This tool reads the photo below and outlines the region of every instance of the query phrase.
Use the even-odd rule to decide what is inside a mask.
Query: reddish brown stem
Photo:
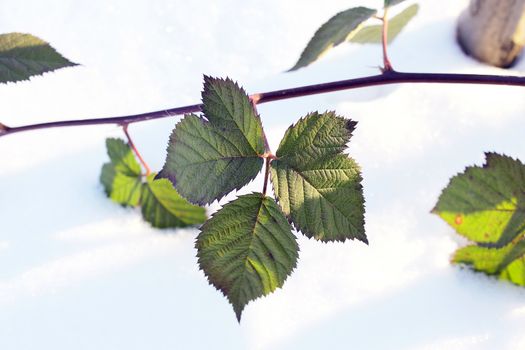
[[[128,132],[128,124],[124,124],[122,125],[123,131],[128,141],[128,143],[131,148],[132,149],[142,165],[145,171],[145,175],[148,176],[152,173],[149,167],[141,155],[131,138]]]
[[[263,195],[266,196],[268,183],[269,179],[270,169],[270,163],[272,159],[272,157],[268,156],[266,157],[265,158],[265,174],[263,188]]]
[[[389,21],[387,16],[388,14],[388,8],[384,9],[383,17],[381,18],[382,22],[382,40],[383,62],[383,66],[382,71],[384,72],[388,72],[393,71],[393,68],[388,56],[388,27]]]

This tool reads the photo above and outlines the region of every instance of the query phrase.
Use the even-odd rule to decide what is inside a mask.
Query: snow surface
[[[366,226],[370,247],[360,243],[322,244],[299,236],[300,258],[297,269],[280,290],[247,306],[240,326],[225,298],[210,286],[196,264],[194,241],[197,230],[158,231],[141,221],[138,211],[121,208],[106,199],[97,178],[105,159],[104,138],[123,135],[117,126],[56,129],[18,134],[0,139],[0,323],[0,350],[43,349],[525,349],[525,290],[448,265],[450,255],[462,242],[444,222],[429,213],[450,177],[468,165],[483,163],[483,151],[495,151],[525,159],[524,117],[525,91],[521,88],[436,85],[398,85],[363,89],[260,105],[260,112],[274,150],[287,127],[308,111],[330,109],[360,122],[348,152],[362,165],[367,206]],[[376,74],[381,54],[378,46],[343,45],[309,68],[285,74],[317,27],[334,14],[360,2],[352,0],[222,1],[142,0],[3,0],[0,4],[0,32],[31,32],[51,42],[63,55],[83,65],[15,84],[0,85],[0,122],[11,125],[76,118],[133,114],[198,102],[203,75],[230,76],[254,92]],[[463,55],[455,42],[455,20],[468,1],[424,1],[418,15],[391,47],[391,58],[397,70],[499,74],[524,74],[525,61],[508,71],[484,66]],[[166,141],[178,117],[134,125],[129,129],[152,168],[159,169],[164,161]],[[263,182],[260,177],[241,192],[258,190]],[[365,2],[367,6],[381,5],[378,0]]]

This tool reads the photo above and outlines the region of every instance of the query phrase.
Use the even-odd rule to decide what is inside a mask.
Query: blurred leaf
[[[384,0],[384,6],[385,8],[394,6],[400,3],[406,1],[404,0]]]
[[[114,138],[107,138],[106,141],[106,146],[108,155],[111,161],[115,168],[115,170],[129,176],[137,176],[141,175],[141,169],[140,165],[137,161],[133,152],[129,145],[123,140]]]
[[[147,177],[146,181],[143,186],[142,197],[142,212],[144,219],[152,224],[152,226],[160,228],[181,227],[189,226],[203,223],[206,219],[206,214],[204,208],[193,205],[188,202],[178,194],[169,180],[165,179],[154,180],[154,174]]]
[[[338,13],[319,28],[305,48],[298,61],[289,71],[293,71],[311,64],[319,58],[330,49],[349,39],[356,34],[363,22],[364,22],[377,13],[378,11],[364,7],[357,7]]]
[[[264,137],[260,120],[244,90],[230,79],[225,80],[205,77],[203,96],[203,111],[207,120],[193,115],[188,115],[176,125],[169,141],[167,159],[159,177],[169,179],[180,194],[191,202],[197,204],[207,204],[220,199],[231,191],[241,188],[254,178],[262,168],[263,162],[261,155],[265,153]]]
[[[77,65],[71,62],[62,56],[46,42],[30,34],[14,33],[0,34],[0,83],[15,82],[29,79],[29,77],[62,68]]]
[[[141,170],[139,163],[137,162],[131,149],[122,139],[108,138],[106,142],[107,151],[110,158],[111,162],[103,165],[100,180],[104,187],[106,194],[114,201],[125,206],[138,206],[140,201],[142,181]]]
[[[296,265],[298,254],[298,247],[290,226],[283,214],[273,199],[264,196],[260,192],[242,196],[227,204],[212,216],[202,227],[196,243],[200,268],[204,271],[210,283],[223,293],[232,305],[239,321],[244,308],[250,301],[273,292],[277,288],[281,287]]]
[[[453,177],[443,191],[433,212],[437,214],[460,234],[475,242],[493,246],[501,247],[506,245],[525,231],[525,166],[518,160],[494,153],[486,153],[486,164],[482,167],[467,167],[464,172]]]
[[[115,165],[111,163],[107,163],[103,165],[100,180],[104,187],[105,191],[109,198],[115,202],[125,206],[138,206],[140,201],[142,181],[140,174],[135,176],[129,176],[116,170]]]
[[[453,257],[453,262],[459,264],[465,264],[471,266],[474,270],[497,276],[501,279],[507,280],[521,286],[525,286],[525,241],[523,237],[516,243],[513,242],[502,248],[492,248],[482,247],[475,245],[470,245],[457,250]]]
[[[343,241],[356,238],[367,243],[364,227],[364,200],[359,166],[343,152],[357,123],[337,116],[332,111],[323,114],[315,113],[309,114],[287,130],[276,154],[278,159],[271,161],[272,182],[276,196],[283,211],[300,231],[307,236],[323,241]]]
[[[419,8],[419,4],[413,4],[389,20],[388,29],[388,44],[392,43],[405,26],[417,15]],[[355,36],[354,36],[348,41],[355,43],[359,43],[363,44],[367,43],[380,44],[382,41],[382,25],[372,25],[370,26],[366,26],[360,29]]]

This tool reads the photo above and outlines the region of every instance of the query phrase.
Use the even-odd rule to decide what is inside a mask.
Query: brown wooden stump
[[[463,12],[458,21],[458,41],[466,53],[485,63],[500,67],[508,67],[515,61],[525,45],[525,0],[471,0],[469,7]]]

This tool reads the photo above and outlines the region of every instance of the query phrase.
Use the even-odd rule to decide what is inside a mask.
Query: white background
[[[323,244],[300,237],[299,267],[279,291],[246,307],[240,326],[225,298],[210,286],[196,264],[194,241],[197,230],[159,231],[142,222],[139,211],[122,208],[106,199],[97,178],[106,159],[104,138],[123,135],[117,126],[99,126],[38,131],[0,138],[0,350],[43,349],[444,349],[525,349],[525,293],[522,289],[449,265],[449,256],[464,242],[439,218],[429,213],[449,178],[469,165],[483,163],[483,151],[495,151],[525,159],[525,90],[521,88],[437,85],[400,85],[362,89],[261,105],[259,109],[274,151],[287,126],[311,110],[333,110],[359,122],[348,152],[362,165],[367,206],[366,228],[370,243]],[[250,93],[375,74],[381,61],[379,46],[342,45],[312,66],[294,73],[282,73],[291,67],[317,27],[337,12],[358,4],[355,0],[268,0],[241,1],[123,0],[3,0],[0,4],[0,32],[30,32],[48,41],[70,60],[83,64],[20,83],[0,85],[0,122],[13,126],[53,120],[127,115],[199,102],[203,74],[237,79]],[[468,1],[426,1],[421,1],[421,12],[391,46],[391,58],[397,70],[498,74],[524,74],[524,60],[510,71],[486,67],[463,55],[455,42],[455,22]],[[129,130],[151,166],[157,170],[163,165],[167,140],[178,117],[133,125]],[[260,177],[241,192],[262,188]],[[381,1],[366,1],[367,6],[380,6]]]

